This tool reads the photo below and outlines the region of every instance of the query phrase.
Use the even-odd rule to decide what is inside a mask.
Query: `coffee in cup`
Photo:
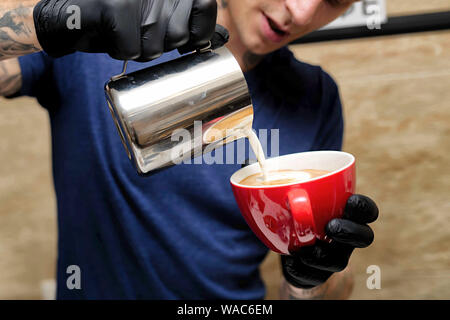
[[[303,182],[325,175],[331,172],[326,170],[308,169],[304,169],[302,170],[283,170],[269,171],[266,178],[260,173],[253,174],[245,178],[241,181],[239,183],[243,185],[252,186],[282,185],[286,184]]]

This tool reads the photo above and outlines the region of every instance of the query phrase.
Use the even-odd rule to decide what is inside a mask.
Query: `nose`
[[[292,19],[292,23],[299,26],[303,26],[309,24],[313,18],[319,7],[324,0],[286,0],[286,6],[291,15]]]

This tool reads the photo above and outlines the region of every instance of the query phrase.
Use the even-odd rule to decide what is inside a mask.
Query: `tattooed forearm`
[[[20,7],[9,9],[2,8],[3,4],[0,7],[0,60],[6,59],[23,55],[41,50],[34,30],[33,13],[33,7]],[[12,5],[9,2],[9,7]]]
[[[11,95],[15,93],[20,89],[22,82],[20,67],[17,59],[7,59],[9,60],[0,61],[0,96],[7,96]]]
[[[351,272],[347,269],[341,272],[333,274],[332,277],[323,284],[311,289],[304,289],[296,288],[284,281],[282,285],[280,295],[281,299],[296,300],[341,300],[348,299],[353,289],[353,277]]]

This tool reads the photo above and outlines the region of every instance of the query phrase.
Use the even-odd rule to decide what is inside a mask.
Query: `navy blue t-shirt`
[[[149,177],[140,177],[127,157],[106,104],[103,87],[110,77],[121,72],[122,62],[111,59],[106,55],[77,53],[57,59],[49,58],[45,53],[37,53],[19,58],[23,79],[21,95],[34,96],[48,111],[51,123],[53,173],[58,212],[58,232],[57,299],[259,299],[264,298],[265,290],[259,272],[259,267],[268,250],[250,230],[235,203],[229,181],[230,175],[240,168],[240,164],[183,164],[162,171]],[[273,129],[279,129],[279,155],[320,149],[339,150],[342,144],[343,124],[341,105],[336,84],[321,68],[297,61],[287,47],[267,56],[259,66],[246,74],[254,105],[255,118],[254,129],[268,129],[269,148]],[[71,265],[79,266],[81,273],[81,289],[68,289],[67,280],[72,274]],[[128,67],[130,71],[177,57],[177,53],[172,52],[155,61],[145,64],[130,62]]]

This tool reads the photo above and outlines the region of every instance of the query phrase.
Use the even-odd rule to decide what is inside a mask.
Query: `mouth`
[[[273,20],[269,17],[266,16],[266,17],[268,21],[270,26],[274,32],[281,36],[287,36],[289,33],[286,31],[282,30],[282,28]]]
[[[270,17],[263,13],[263,17],[262,28],[264,35],[270,40],[277,43],[281,42],[287,38],[289,36],[289,32],[278,24],[275,20],[271,19]]]

